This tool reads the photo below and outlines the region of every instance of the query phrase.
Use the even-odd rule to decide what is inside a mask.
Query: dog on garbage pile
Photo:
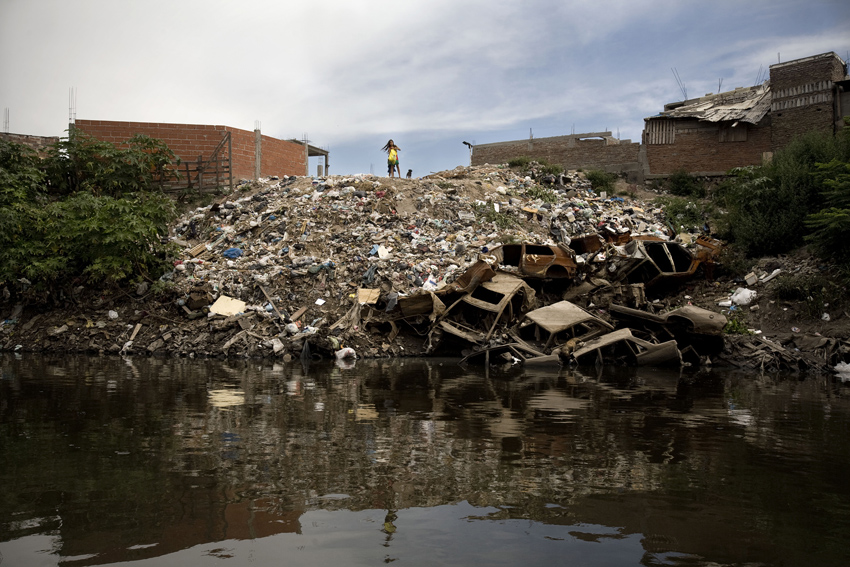
[[[412,169],[409,169],[406,175],[407,180],[412,178]]]

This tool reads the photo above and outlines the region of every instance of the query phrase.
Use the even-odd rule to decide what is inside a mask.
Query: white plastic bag
[[[336,351],[335,355],[338,360],[340,360],[352,358],[356,358],[356,354],[355,349],[348,347]]]
[[[731,295],[731,300],[733,304],[738,305],[745,306],[750,304],[757,296],[757,292],[746,288],[737,288],[735,292]]]

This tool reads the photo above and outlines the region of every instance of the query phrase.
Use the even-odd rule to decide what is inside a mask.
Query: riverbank
[[[701,226],[672,231],[660,207],[651,201],[655,194],[622,185],[615,196],[595,191],[580,171],[556,176],[534,164],[522,172],[502,166],[463,167],[417,179],[393,179],[364,175],[351,176],[270,178],[244,184],[212,204],[186,212],[172,227],[170,238],[180,250],[173,271],[157,281],[141,282],[130,288],[102,290],[70,285],[66,294],[39,305],[7,305],[0,343],[5,351],[50,352],[201,357],[269,357],[290,360],[304,355],[333,356],[342,349],[351,349],[360,358],[422,356],[429,353],[427,326],[439,315],[434,310],[406,317],[351,319],[360,304],[371,313],[392,311],[393,300],[443,292],[480,260],[505,245],[521,243],[554,247],[568,241],[575,250],[575,277],[558,279],[521,276],[533,289],[537,308],[569,296],[571,301],[608,321],[607,305],[627,298],[631,306],[659,314],[686,305],[696,305],[735,320],[737,330],[755,334],[725,335],[727,349],[708,363],[770,369],[827,370],[850,352],[847,312],[812,300],[788,301],[777,296],[777,285],[813,277],[829,278],[829,270],[802,251],[786,257],[761,259],[748,264],[742,273],[729,273],[716,251],[676,286],[647,286],[636,272],[623,276],[625,242],[635,239],[671,242],[695,257],[703,252],[697,242]],[[616,288],[575,293],[576,284],[602,278]],[[757,295],[746,305],[729,302],[736,289],[745,287]],[[592,235],[599,235],[600,248],[586,245]]]

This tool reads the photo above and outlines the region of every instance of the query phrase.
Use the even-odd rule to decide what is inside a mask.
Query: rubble
[[[662,351],[666,359],[693,365],[720,361],[724,343],[716,328],[725,318],[720,312],[748,302],[712,297],[717,318],[712,327],[710,349],[700,352],[697,326],[707,318],[690,310],[665,318],[649,297],[710,274],[723,244],[698,231],[678,234],[667,225],[662,210],[649,202],[597,194],[579,171],[556,176],[534,172],[534,165],[527,176],[504,166],[462,167],[417,179],[390,179],[368,175],[266,178],[245,184],[213,203],[185,213],[173,226],[169,239],[182,250],[171,271],[148,287],[95,300],[89,308],[66,320],[45,316],[38,327],[46,333],[30,333],[39,312],[21,326],[17,317],[5,322],[3,350],[69,350],[147,355],[272,357],[290,360],[323,356],[349,361],[356,357],[389,357],[437,354],[517,363],[544,362],[574,363],[588,352],[619,351],[611,360],[620,360],[625,344],[633,353]],[[781,272],[777,269],[748,273],[745,285],[764,286]],[[577,332],[573,319],[577,309],[598,322],[592,333]],[[753,343],[732,342],[764,357],[781,353],[755,338]],[[629,334],[619,332],[627,309],[652,310],[640,321],[631,318]],[[661,358],[633,355],[631,363]],[[595,339],[606,348],[586,346]],[[22,348],[20,334],[30,338]]]

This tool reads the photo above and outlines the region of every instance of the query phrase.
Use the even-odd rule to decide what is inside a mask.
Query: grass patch
[[[512,168],[525,168],[529,165],[530,161],[531,161],[529,157],[525,156],[519,156],[521,157],[514,158],[508,161],[508,166]]]
[[[478,222],[494,223],[496,227],[503,229],[507,229],[511,228],[517,224],[516,220],[512,216],[505,213],[496,211],[491,203],[473,203],[472,207]]]
[[[839,277],[829,276],[822,274],[798,274],[794,275],[780,275],[776,280],[772,290],[777,299],[788,301],[798,302],[805,306],[805,312],[811,317],[820,317],[823,312],[843,307],[846,302],[847,288],[850,282],[845,274]]]
[[[540,199],[548,203],[554,203],[557,201],[557,197],[553,190],[538,186],[533,186],[526,189],[526,194],[531,197],[535,199]]]

